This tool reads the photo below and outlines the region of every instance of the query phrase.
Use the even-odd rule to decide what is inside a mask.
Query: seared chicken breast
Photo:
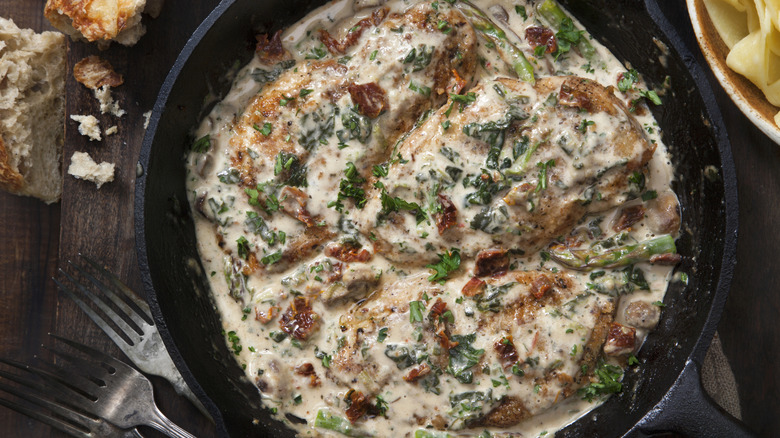
[[[273,258],[275,263],[248,263],[250,271],[273,264],[269,269],[279,270],[312,253],[319,244],[333,237],[342,216],[361,202],[355,192],[375,164],[387,160],[397,139],[412,127],[421,114],[446,102],[449,91],[459,91],[474,74],[476,38],[472,29],[459,12],[444,2],[433,8],[430,2],[416,5],[401,15],[381,8],[351,26],[343,36],[320,31],[322,45],[316,59],[294,65],[290,64],[250,102],[232,128],[229,152],[232,166],[222,172],[243,189],[250,204],[254,205],[256,217],[247,220],[247,239],[255,260],[261,260],[278,249],[257,233],[259,220],[267,229],[284,231],[287,237],[280,255]],[[274,43],[261,39],[263,55],[284,60],[284,52],[273,51]],[[272,73],[262,70],[255,75],[267,78]],[[447,23],[449,32],[441,32],[440,23]],[[340,187],[343,181],[353,189]]]
[[[417,275],[383,287],[345,313],[338,322],[339,332],[331,336],[343,336],[342,347],[335,353],[328,377],[371,397],[391,386],[394,392],[403,392],[403,385],[419,386],[427,392],[450,393],[452,412],[442,411],[441,406],[421,404],[417,410],[419,417],[431,421],[439,416],[450,429],[481,426],[510,426],[548,409],[573,393],[589,380],[614,316],[615,297],[590,292],[583,277],[545,271],[511,271],[483,279],[468,277],[448,281],[445,285],[430,282],[426,276]],[[488,375],[498,383],[491,388],[473,388],[469,384]],[[469,414],[464,416],[460,402],[469,404]]]
[[[607,210],[639,194],[641,190],[632,188],[632,179],[640,178],[656,147],[647,140],[643,130],[612,91],[591,80],[575,77],[549,77],[541,79],[534,85],[506,78],[485,82],[463,95],[453,95],[448,105],[441,107],[399,145],[393,160],[388,165],[387,176],[374,184],[365,207],[355,216],[358,227],[376,239],[377,250],[395,262],[408,263],[430,259],[452,247],[459,247],[464,256],[473,257],[482,249],[505,248],[521,253],[531,253],[545,246],[554,238],[565,234],[586,214]]]

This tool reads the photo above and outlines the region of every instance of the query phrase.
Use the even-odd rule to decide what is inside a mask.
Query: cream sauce
[[[671,277],[672,267],[638,263],[649,288],[628,291],[619,268],[598,277],[563,267],[539,251],[512,257],[512,271],[565,277],[573,285],[554,303],[540,309],[530,323],[504,324],[504,306],[530,296],[529,284],[511,282],[512,275],[487,280],[489,289],[507,285],[493,300],[498,310],[480,310],[477,298],[462,297],[461,290],[472,277],[475,252],[490,245],[490,239],[476,235],[462,242],[462,265],[441,284],[429,281],[430,270],[423,267],[437,259],[424,240],[437,234],[435,223],[425,222],[389,239],[406,243],[417,265],[392,253],[375,253],[368,263],[341,263],[319,252],[284,263],[283,254],[308,228],[292,214],[264,214],[252,202],[231,159],[238,142],[243,142],[244,152],[253,158],[253,182],[273,181],[293,161],[274,162],[252,136],[236,134],[257,99],[274,86],[264,80],[282,77],[292,85],[280,98],[295,101],[271,128],[254,124],[260,136],[278,135],[298,157],[307,154],[294,141],[304,132],[315,132],[321,124],[301,117],[314,109],[337,108],[343,111],[332,118],[332,132],[350,130],[347,110],[352,104],[349,93],[327,99],[324,92],[339,74],[356,83],[376,82],[382,86],[395,113],[378,116],[369,137],[324,134],[308,162],[306,209],[319,226],[334,233],[333,243],[348,235],[362,247],[371,248],[374,238],[370,233],[358,234],[352,222],[379,208],[361,211],[348,201],[343,213],[328,204],[335,199],[348,162],[355,163],[362,177],[373,181],[366,151],[395,146],[384,137],[392,120],[404,116],[405,102],[419,102],[420,91],[434,86],[428,70],[413,71],[401,61],[411,48],[439,47],[447,41],[446,32],[416,32],[382,25],[369,29],[342,57],[328,54],[316,31],[326,27],[338,40],[380,4],[401,15],[417,4],[411,1],[338,0],[315,10],[281,35],[296,65],[263,64],[257,57],[239,71],[232,88],[196,129],[196,138],[208,137],[208,152],[192,152],[188,165],[188,186],[203,267],[212,275],[211,288],[229,345],[250,380],[258,384],[263,403],[303,436],[341,436],[331,430],[315,427],[318,412],[344,417],[348,390],[359,390],[386,411],[386,416],[358,419],[348,433],[352,436],[412,436],[438,416],[447,420],[449,436],[476,435],[486,429],[494,436],[542,436],[561,428],[599,404],[605,396],[588,403],[576,394],[560,402],[564,389],[558,382],[545,382],[543,370],[575,376],[600,308],[616,305],[615,321],[626,325],[625,308],[632,301],[661,302]],[[523,50],[539,76],[576,75],[613,87],[626,69],[604,47],[591,40],[598,62],[588,62],[574,50],[555,61],[550,55],[533,56],[533,49],[521,34],[540,21],[531,5],[525,5],[526,16],[509,0],[474,0],[474,4],[491,14],[500,6],[507,13],[507,38]],[[435,381],[409,383],[400,378],[419,364],[401,369],[398,351],[435,357],[439,341],[414,316],[417,310],[426,319],[439,298],[452,313],[452,320],[444,323],[451,334],[478,334],[469,344],[472,353],[482,350],[478,364],[460,370],[473,373],[472,381],[441,368]],[[657,148],[646,170],[646,192],[669,193],[673,170],[657,124],[641,103],[633,115]],[[510,428],[483,427],[462,429],[468,420],[488,413],[506,394],[519,398],[533,416]],[[511,73],[492,44],[478,36],[476,73],[463,93]],[[318,318],[316,329],[299,340],[283,332],[277,320],[305,296]],[[419,190],[415,176],[431,167],[447,167],[447,157],[429,151],[416,154],[414,166],[392,176],[393,189]],[[509,337],[519,352],[518,370],[503,366],[493,344],[497,337]],[[633,225],[624,238],[626,242],[643,241],[661,234],[646,218]],[[585,217],[579,228],[595,223],[609,236],[620,207]],[[614,120],[593,113],[586,142],[599,142],[598,133],[612,131]],[[309,58],[334,59],[346,67],[338,74],[313,67]],[[468,193],[461,184],[454,184],[450,197],[461,200]],[[614,93],[630,107],[638,91],[622,92]],[[485,104],[487,114],[501,114],[480,95],[472,105]],[[445,14],[453,7],[444,1],[435,2],[438,13]],[[286,136],[274,131],[288,121],[295,125]],[[291,424],[285,413],[307,420],[307,425]],[[583,157],[583,166],[599,166],[594,155]],[[255,253],[262,269],[253,268],[246,253]],[[637,350],[648,330],[637,327]],[[571,183],[572,173],[560,172],[561,183]],[[642,198],[622,203],[619,207],[643,204]],[[452,401],[472,392],[467,402]],[[481,163],[460,163],[466,170]],[[393,312],[386,311],[388,302],[395,303]],[[440,31],[449,25],[440,18]]]

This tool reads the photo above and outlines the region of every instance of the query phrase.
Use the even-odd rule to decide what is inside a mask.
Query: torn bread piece
[[[124,83],[123,76],[115,71],[112,65],[106,60],[98,56],[93,55],[85,58],[76,63],[73,68],[74,78],[80,83],[93,90],[105,86],[112,87],[116,87]]]
[[[99,122],[93,115],[71,115],[70,118],[79,123],[78,130],[81,135],[86,136],[92,141],[101,141],[101,131],[99,126]]]
[[[64,135],[64,89],[66,70],[64,35],[56,32],[36,33],[29,29],[19,29],[12,20],[0,18],[0,189],[16,194],[37,197],[48,203],[59,201],[62,190],[62,175],[61,158]]]
[[[106,49],[112,40],[126,46],[133,46],[146,31],[141,21],[143,12],[153,16],[159,14],[163,0],[48,0],[43,13],[52,25],[70,36],[75,40],[85,40],[91,42],[96,42],[99,48]]]
[[[71,163],[68,169],[68,173],[76,178],[94,182],[99,190],[103,184],[113,181],[115,167],[114,163],[102,162],[98,165],[87,152],[74,152],[71,158]]]
[[[94,90],[95,97],[100,102],[100,110],[102,114],[108,113],[118,117],[122,116],[127,112],[120,108],[118,102],[114,100],[108,85],[105,85]]]

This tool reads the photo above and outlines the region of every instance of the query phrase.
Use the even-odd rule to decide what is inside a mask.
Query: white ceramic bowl
[[[751,121],[756,126],[776,143],[780,144],[780,129],[774,121],[774,117],[780,109],[770,104],[760,90],[746,78],[730,69],[725,62],[729,49],[720,37],[711,20],[704,4],[703,0],[686,0],[690,17],[698,43],[707,61],[719,82],[736,105]]]

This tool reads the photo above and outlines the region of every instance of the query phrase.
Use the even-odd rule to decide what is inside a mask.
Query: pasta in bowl
[[[695,34],[704,55],[718,80],[735,104],[759,129],[776,142],[780,143],[780,81],[780,2],[774,1],[732,0],[687,0],[687,5]]]

